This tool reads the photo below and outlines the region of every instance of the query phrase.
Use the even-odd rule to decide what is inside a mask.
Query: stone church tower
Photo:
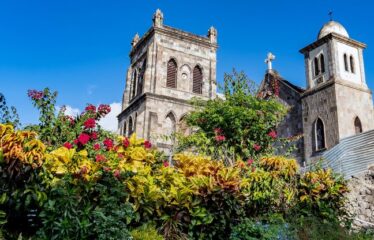
[[[307,88],[301,97],[302,109],[302,116],[304,139],[304,152],[307,163],[320,158],[325,150],[329,149],[338,144],[341,139],[373,129],[374,129],[374,119],[372,95],[366,84],[364,67],[363,50],[367,45],[350,38],[345,28],[339,23],[334,21],[330,21],[323,26],[318,35],[317,40],[299,51],[304,55],[306,72]]]
[[[127,72],[125,89],[122,101],[122,111],[118,116],[120,134],[128,136],[135,132],[139,137],[151,140],[153,144],[167,151],[172,147],[172,139],[165,139],[162,135],[169,135],[176,131],[188,131],[182,117],[191,109],[189,100],[195,96],[206,100],[216,98],[216,52],[218,47],[217,42],[217,32],[215,28],[211,27],[208,32],[207,36],[200,36],[164,25],[162,12],[158,9],[153,17],[153,25],[141,38],[137,33],[131,42],[130,65]]]

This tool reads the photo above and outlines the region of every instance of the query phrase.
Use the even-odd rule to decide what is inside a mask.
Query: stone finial
[[[267,65],[267,71],[270,71],[268,72],[272,71],[272,61],[275,60],[275,55],[273,55],[270,51],[267,55],[267,59],[266,57],[265,62]]]
[[[217,30],[212,26],[211,26],[208,31],[208,38],[210,39],[211,43],[217,43]]]
[[[131,46],[134,47],[138,42],[140,38],[138,34],[139,33],[136,33],[131,42]]]
[[[162,27],[163,23],[163,14],[160,9],[157,9],[153,16],[153,26],[160,27]]]

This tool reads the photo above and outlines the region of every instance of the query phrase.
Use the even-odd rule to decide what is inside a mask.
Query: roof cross
[[[273,55],[270,51],[267,55],[267,59],[266,57],[265,62],[266,63],[268,68],[266,69],[268,70],[272,70],[272,61],[275,60],[275,55]]]
[[[333,21],[333,11],[330,10],[328,14],[330,18],[330,21]]]

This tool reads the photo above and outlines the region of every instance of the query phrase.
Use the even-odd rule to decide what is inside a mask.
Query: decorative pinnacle
[[[131,46],[134,47],[138,42],[140,38],[138,33],[136,33],[135,36],[134,36],[132,41],[131,42]]]
[[[157,9],[153,16],[153,25],[157,27],[162,27],[163,23],[163,17],[164,19],[162,11],[159,9]]]

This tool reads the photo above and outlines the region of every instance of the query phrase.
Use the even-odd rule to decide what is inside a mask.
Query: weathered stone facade
[[[157,10],[153,18],[153,26],[141,38],[136,34],[133,40],[130,55],[131,63],[128,69],[122,104],[122,113],[118,116],[120,133],[127,136],[134,132],[140,137],[150,140],[162,149],[170,149],[172,140],[161,137],[183,128],[183,117],[192,108],[188,102],[191,98],[196,97],[204,99],[211,99],[216,97],[216,66],[217,32],[213,27],[210,28],[206,37],[189,33],[164,25],[162,12]],[[176,87],[167,87],[168,63],[171,59],[176,63]],[[201,94],[193,91],[194,71],[197,66],[202,74],[202,83]]]
[[[274,97],[279,100],[282,104],[286,106],[288,110],[287,114],[283,120],[279,125],[277,129],[278,136],[282,138],[291,138],[296,139],[292,142],[297,148],[292,154],[295,159],[296,158],[299,164],[303,164],[304,160],[304,146],[302,134],[303,133],[301,95],[304,91],[303,89],[292,84],[286,80],[281,77],[275,70],[268,70],[261,84],[259,93],[259,97],[266,99],[272,97]],[[282,152],[278,153],[282,155]]]
[[[309,164],[320,158],[324,151],[333,147],[342,139],[369,130],[374,129],[374,117],[372,95],[366,84],[364,68],[363,51],[366,45],[350,38],[347,32],[342,25],[333,21],[329,21],[321,30],[316,41],[299,51],[304,54],[307,83],[307,89],[302,95],[304,140],[304,146],[305,158]]]

